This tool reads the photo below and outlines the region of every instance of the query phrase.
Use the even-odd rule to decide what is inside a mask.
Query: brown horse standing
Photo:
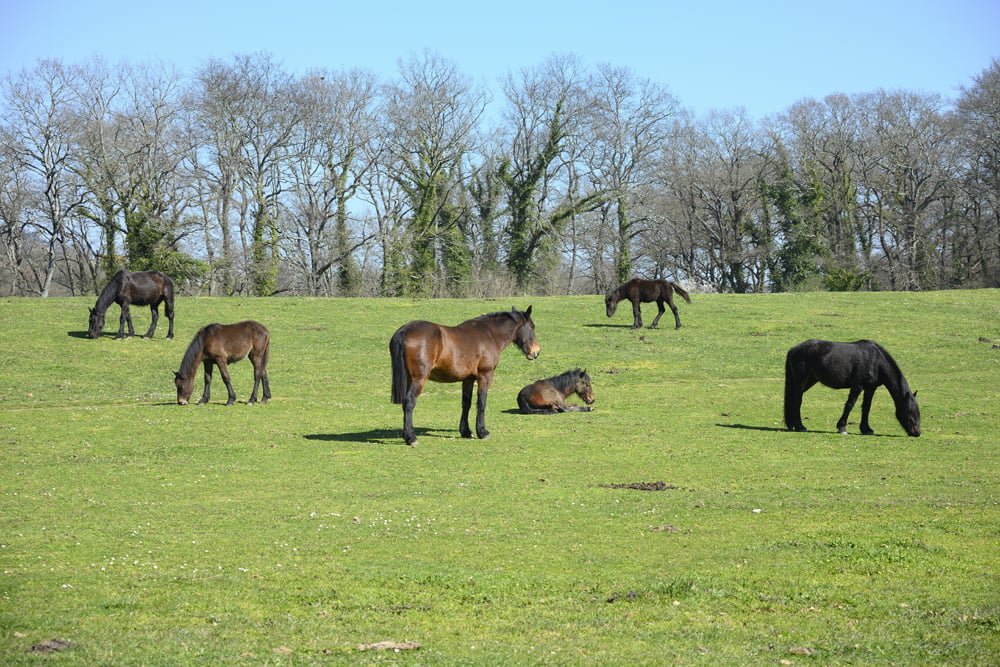
[[[130,311],[130,305],[150,305],[152,319],[149,329],[144,337],[153,338],[159,317],[158,306],[162,301],[169,324],[167,339],[173,338],[174,329],[174,284],[170,277],[159,271],[132,272],[120,270],[109,282],[101,292],[95,305],[90,311],[88,334],[90,338],[99,338],[103,330],[106,312],[112,303],[117,303],[120,307],[120,324],[117,339],[124,338],[124,330],[127,323],[129,337],[135,336]]]
[[[487,394],[502,351],[514,341],[529,360],[537,358],[539,351],[530,305],[526,311],[513,310],[487,314],[452,327],[425,321],[412,321],[399,328],[392,337],[389,344],[392,367],[392,402],[403,406],[403,436],[407,445],[417,445],[412,419],[415,404],[428,379],[437,382],[462,382],[462,407],[459,429],[462,438],[472,438],[468,417],[471,401],[473,384],[478,382],[477,399],[476,434],[482,440],[490,435],[484,424]]]
[[[518,394],[517,402],[522,414],[551,414],[562,412],[591,411],[590,405],[594,403],[595,399],[589,374],[585,371],[578,368],[547,379],[537,381],[523,388]],[[568,403],[564,400],[575,392],[588,406],[582,406]]]
[[[675,283],[664,280],[655,280],[633,279],[606,294],[606,313],[609,318],[613,316],[620,301],[626,299],[632,303],[634,321],[632,329],[637,329],[642,327],[640,304],[656,301],[659,311],[649,328],[655,328],[665,311],[664,303],[671,309],[675,319],[675,329],[681,327],[678,311],[673,301],[673,292],[679,294],[686,302],[691,303],[690,295]]]
[[[209,401],[212,366],[217,364],[228,391],[228,405],[235,403],[236,395],[231,382],[227,365],[249,357],[254,367],[254,387],[247,404],[256,403],[259,384],[263,386],[262,403],[266,403],[271,396],[266,368],[269,357],[269,331],[256,321],[244,321],[238,323],[225,325],[214,323],[200,329],[186,351],[179,370],[175,375],[178,405],[186,405],[193,391],[194,378],[200,363],[204,364],[204,392],[197,405],[203,405]]]

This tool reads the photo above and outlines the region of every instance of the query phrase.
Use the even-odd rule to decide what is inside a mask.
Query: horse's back
[[[251,352],[264,353],[269,347],[269,330],[258,322],[251,320],[247,320],[231,324],[212,323],[202,328],[198,335],[202,337],[203,347],[206,354],[218,358],[225,358],[230,362],[237,361],[247,357]]]

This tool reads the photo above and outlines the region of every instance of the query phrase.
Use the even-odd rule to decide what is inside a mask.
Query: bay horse
[[[403,405],[403,437],[407,445],[415,446],[417,442],[412,419],[415,404],[427,381],[462,383],[462,403],[459,431],[462,438],[472,438],[468,416],[471,405],[473,385],[478,382],[477,398],[476,435],[482,440],[490,435],[485,425],[485,410],[488,391],[502,352],[511,342],[515,342],[528,360],[534,360],[540,353],[530,306],[524,311],[513,310],[486,314],[452,327],[421,320],[412,321],[399,328],[391,338],[389,345],[392,369],[391,401]]]
[[[126,323],[129,337],[135,336],[129,307],[133,304],[140,306],[150,305],[152,319],[149,329],[144,337],[153,338],[159,316],[159,304],[164,303],[164,311],[170,323],[166,339],[173,339],[174,315],[174,283],[170,277],[159,271],[130,272],[125,270],[119,270],[102,290],[94,307],[90,311],[88,336],[95,339],[101,336],[104,325],[106,311],[113,302],[120,306],[120,324],[116,339],[123,339]]]
[[[832,388],[850,390],[842,415],[837,424],[838,433],[845,434],[848,417],[859,395],[864,392],[860,430],[863,435],[874,435],[868,421],[873,395],[878,386],[884,385],[894,400],[897,419],[909,436],[918,437],[921,433],[920,413],[916,398],[895,361],[883,347],[874,341],[838,342],[810,339],[793,347],[787,352],[785,370],[784,419],[788,430],[806,431],[800,413],[803,393],[818,382]]]
[[[204,392],[197,405],[203,405],[209,401],[213,364],[218,367],[228,391],[227,405],[232,405],[236,398],[227,365],[248,357],[254,366],[254,387],[247,404],[252,406],[257,400],[258,386],[263,385],[261,403],[266,403],[271,396],[266,368],[269,357],[269,331],[260,323],[249,320],[227,325],[212,323],[200,329],[185,352],[179,371],[175,373],[175,384],[177,391],[177,401],[179,405],[186,405],[190,398],[198,365],[204,364]]]
[[[640,303],[657,302],[659,312],[649,328],[655,328],[665,311],[664,304],[668,305],[674,316],[676,329],[681,327],[678,311],[673,301],[674,291],[688,303],[692,303],[689,294],[676,283],[660,279],[653,280],[639,279],[632,279],[607,293],[605,300],[607,317],[612,317],[615,313],[619,302],[626,299],[631,301],[634,321],[632,328],[637,329],[642,327],[642,321]]]
[[[578,368],[546,379],[537,381],[521,389],[516,400],[523,414],[552,414],[562,412],[584,412],[593,410],[590,406],[595,400],[590,377],[587,371]],[[575,392],[587,405],[583,407],[568,403],[564,400]]]

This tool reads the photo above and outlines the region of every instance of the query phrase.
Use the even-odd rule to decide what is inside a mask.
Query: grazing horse
[[[586,371],[578,368],[546,379],[537,381],[523,388],[518,394],[517,402],[522,414],[551,414],[562,412],[590,411],[595,399],[590,377]],[[580,406],[565,402],[566,398],[575,393],[588,405]]]
[[[437,382],[462,382],[462,407],[459,429],[462,438],[472,438],[468,417],[473,385],[478,382],[477,399],[476,434],[482,440],[490,435],[484,424],[487,394],[502,351],[513,341],[530,361],[538,357],[539,349],[530,305],[526,311],[513,310],[486,314],[452,327],[425,321],[412,321],[399,328],[392,337],[389,344],[392,368],[391,402],[403,405],[403,435],[405,443],[414,447],[417,443],[412,420],[415,404],[428,379]]]
[[[864,391],[860,429],[863,435],[872,435],[869,416],[873,395],[878,386],[885,385],[894,401],[896,417],[909,436],[918,437],[921,433],[920,413],[916,398],[895,361],[883,347],[871,340],[862,340],[850,343],[811,339],[792,347],[787,354],[785,368],[784,420],[788,430],[805,431],[800,414],[803,393],[818,382],[832,388],[850,390],[843,413],[837,424],[838,432],[845,434],[848,417],[859,395]]]
[[[606,294],[606,313],[609,318],[615,314],[619,302],[627,298],[632,304],[634,321],[632,329],[637,329],[642,327],[640,303],[657,302],[659,312],[649,328],[655,328],[665,311],[664,303],[671,309],[675,319],[675,329],[681,327],[678,311],[673,301],[673,292],[679,294],[686,302],[691,303],[690,295],[673,281],[633,279]]]
[[[106,311],[113,302],[120,306],[120,326],[116,339],[124,338],[124,329],[127,322],[129,338],[135,335],[129,308],[132,304],[141,306],[149,305],[151,309],[152,319],[149,329],[144,338],[153,338],[159,316],[158,307],[161,302],[165,304],[165,313],[169,321],[168,339],[173,338],[174,316],[174,283],[167,275],[158,271],[131,272],[122,270],[115,274],[111,281],[105,286],[98,298],[95,307],[90,309],[89,328],[88,333],[91,339],[100,337],[104,324]]]
[[[227,406],[235,403],[236,395],[231,382],[227,365],[249,357],[254,367],[254,387],[247,404],[251,405],[256,402],[259,384],[263,387],[261,403],[266,403],[271,396],[266,368],[269,357],[269,331],[256,321],[243,321],[238,323],[225,325],[214,323],[200,329],[185,352],[179,371],[175,375],[175,384],[177,391],[177,403],[186,406],[192,393],[195,375],[199,364],[204,364],[204,392],[197,405],[202,405],[209,402],[213,363],[218,367],[228,391]]]

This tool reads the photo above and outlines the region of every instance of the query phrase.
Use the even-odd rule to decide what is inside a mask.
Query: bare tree
[[[317,71],[309,74],[301,81],[302,122],[293,136],[290,149],[297,158],[288,160],[292,183],[288,206],[290,210],[287,244],[289,261],[296,265],[305,282],[307,294],[357,294],[361,286],[361,274],[352,253],[367,240],[364,236],[352,238],[350,205],[362,184],[367,172],[373,168],[373,153],[365,149],[375,134],[376,81],[371,74],[360,71],[337,73]]]
[[[455,198],[457,189],[465,186],[464,160],[476,147],[476,129],[485,108],[486,96],[458,71],[455,65],[428,51],[400,64],[400,80],[386,89],[386,119],[388,123],[387,164],[395,173],[394,177],[411,202],[412,218],[408,223],[410,261],[407,278],[401,284],[408,293],[443,295],[450,294],[449,284],[461,283],[469,279],[468,249],[459,229]]]
[[[30,173],[34,186],[41,195],[41,215],[32,217],[31,224],[43,237],[46,249],[41,281],[36,290],[42,296],[48,296],[53,282],[58,254],[65,241],[66,222],[84,202],[85,194],[77,176],[74,162],[75,98],[73,73],[56,60],[42,60],[32,69],[7,78],[4,83],[6,107],[3,111],[3,121],[17,164]]]
[[[644,221],[646,215],[639,196],[643,189],[654,180],[654,166],[660,162],[659,156],[669,143],[673,125],[671,121],[677,110],[677,102],[664,87],[648,80],[640,80],[629,70],[601,64],[587,83],[589,124],[593,139],[588,173],[605,195],[604,215],[613,214],[614,261],[616,282],[624,282],[633,276],[632,240],[645,230]]]

